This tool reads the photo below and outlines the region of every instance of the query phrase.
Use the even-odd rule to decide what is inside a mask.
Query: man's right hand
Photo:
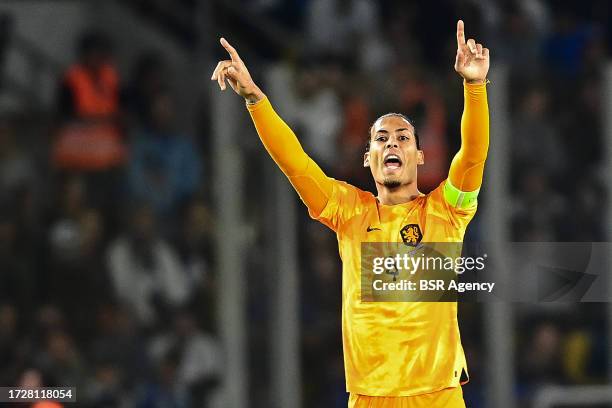
[[[231,60],[224,60],[219,62],[212,75],[210,80],[217,80],[222,91],[226,89],[225,81],[227,80],[231,87],[236,93],[245,98],[248,104],[252,104],[262,100],[265,96],[261,90],[256,86],[244,63],[239,56],[236,50],[224,38],[220,38],[220,43],[226,49],[230,56]]]

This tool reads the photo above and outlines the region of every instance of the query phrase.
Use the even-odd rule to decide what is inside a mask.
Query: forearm
[[[452,161],[449,177],[452,185],[463,191],[472,191],[477,189],[481,186],[484,169],[484,165],[487,155],[489,143],[489,117],[486,84],[482,83],[472,84],[464,82],[464,110],[461,122],[461,148]]]
[[[316,214],[323,210],[332,192],[333,186],[332,180],[327,177],[316,163],[306,154],[293,131],[289,127],[275,112],[266,96],[254,104],[246,104],[262,143],[270,155],[290,181],[304,202],[311,211]]]
[[[308,158],[295,134],[283,120],[278,115],[274,110],[267,98],[265,96],[255,104],[246,104],[261,141],[272,158],[287,176],[292,176],[301,174],[307,169]]]
[[[225,38],[220,38],[221,44],[230,55],[231,60],[219,61],[210,79],[218,81],[221,90],[226,89],[226,81],[236,93],[245,99],[249,111],[259,136],[267,151],[283,172],[289,179],[311,212],[316,216],[324,209],[333,190],[333,180],[327,177],[323,172],[308,156],[304,151],[294,133],[276,113],[267,98],[254,82],[244,63],[235,48],[230,45]]]

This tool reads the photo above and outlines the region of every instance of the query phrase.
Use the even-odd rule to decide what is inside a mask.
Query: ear
[[[364,158],[363,167],[370,167],[369,154],[369,152],[365,152],[364,154]]]
[[[423,165],[424,163],[424,152],[421,150],[417,150],[417,165]]]

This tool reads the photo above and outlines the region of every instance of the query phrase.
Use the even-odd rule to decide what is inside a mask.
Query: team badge
[[[409,224],[400,229],[400,234],[404,243],[409,246],[415,247],[419,244],[422,239],[422,233],[418,224]]]

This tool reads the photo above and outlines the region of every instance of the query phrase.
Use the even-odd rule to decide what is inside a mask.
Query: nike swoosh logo
[[[374,226],[374,228],[370,226],[367,227],[367,232],[371,232],[377,230],[382,230],[379,228],[375,228]]]

